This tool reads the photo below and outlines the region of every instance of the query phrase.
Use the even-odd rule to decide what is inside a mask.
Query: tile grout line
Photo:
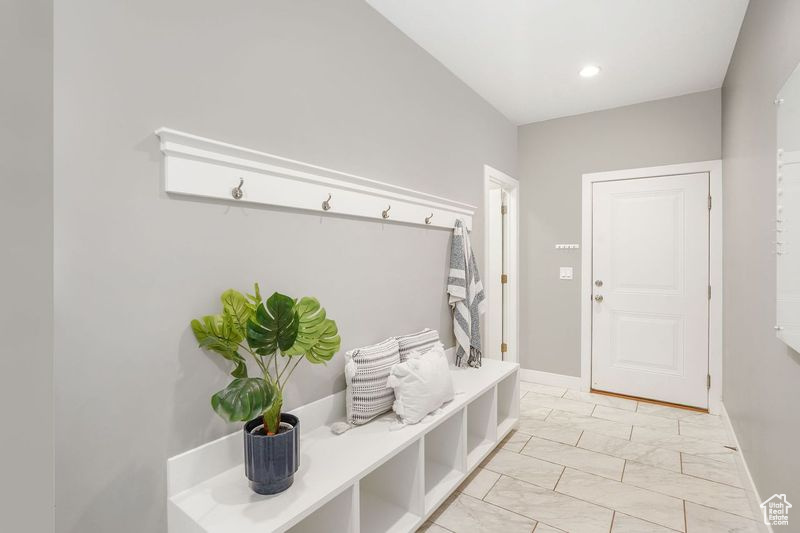
[[[667,405],[662,406],[673,409],[684,411],[689,414],[682,418],[676,418],[655,413],[641,413],[638,408],[644,403],[651,405],[661,406],[659,403],[655,402],[648,402],[639,400],[635,400],[627,398],[622,398],[630,401],[636,404],[635,408],[631,411],[609,405],[602,405],[595,402],[588,402],[581,400],[577,400],[569,398],[563,398],[566,399],[582,403],[588,403],[634,413],[638,413],[659,418],[670,420],[681,420],[684,418],[692,418],[696,416],[707,416],[719,418],[719,415],[713,415],[709,413],[701,411],[695,411],[691,409],[683,409],[680,407],[674,407]],[[563,396],[569,391],[582,392],[576,389],[571,389],[567,388]],[[543,384],[535,383],[538,385],[545,385]],[[592,395],[597,393],[588,393]],[[530,384],[534,382],[526,382]]]
[[[521,455],[529,458],[563,467],[568,468],[582,472],[613,480],[615,478],[610,478],[606,476],[585,471],[580,468],[561,464],[551,459],[546,459],[536,456],[520,452],[519,455]],[[615,459],[626,460],[623,458],[614,456],[582,448],[576,448],[583,451]],[[555,442],[562,445],[572,447],[577,447],[555,441],[548,441],[551,442]],[[541,440],[547,440],[546,438]]]
[[[703,481],[707,481],[713,483],[714,483],[735,489],[741,490],[747,492],[747,490],[742,487],[719,481],[698,476],[693,474],[681,473],[682,475]]]
[[[684,520],[684,531],[688,531],[688,520],[686,508],[686,501],[684,498],[683,502]]]
[[[668,469],[634,460],[625,460],[635,464],[659,470],[673,474],[684,476],[698,480],[725,486],[731,488],[741,490],[747,492],[744,488],[732,485],[714,480],[705,478]],[[586,472],[584,473],[595,475],[590,472]],[[697,503],[696,501],[691,503]],[[636,485],[631,485],[632,486],[638,486]]]
[[[545,488],[525,480],[520,479],[504,474],[500,474],[501,478],[506,477],[538,489],[546,490],[572,499],[578,501],[598,507],[609,510],[613,512],[619,512],[615,509],[607,505],[595,502],[590,501],[585,499],[562,492],[556,490],[557,486],[567,469],[570,469],[580,471],[576,469],[573,469],[565,466],[559,479],[556,484],[556,488],[550,489]],[[674,531],[678,531],[666,526],[662,525],[647,519],[643,518],[633,515],[627,515],[638,519],[639,520],[665,528]],[[628,486],[656,494],[663,495],[659,493],[631,485]],[[584,473],[610,481],[615,481],[607,478],[586,472]],[[541,521],[533,517],[532,517],[518,513],[514,513],[539,522]],[[497,504],[490,504],[504,509],[505,508]],[[555,526],[551,526],[545,522],[541,522],[552,527],[559,529]],[[702,507],[708,507],[707,505]],[[620,511],[623,514],[627,514]]]
[[[555,491],[555,485],[553,488],[549,488],[524,479],[519,478],[512,475],[497,471],[489,469],[487,466],[483,468],[488,471],[499,475],[502,477],[507,477],[511,479],[529,484],[538,488],[546,490]],[[562,465],[555,463],[551,463],[548,461],[540,460],[543,462],[547,462],[554,465],[562,467],[562,471],[559,477],[559,481],[562,474],[563,476],[563,469],[568,468]]]
[[[576,426],[570,426],[553,423],[549,423],[553,426],[558,426],[580,430],[580,434],[578,440],[575,444],[570,444],[534,434],[530,437],[535,437],[539,439],[570,446],[576,447],[582,450],[618,459],[629,460],[642,465],[663,470],[674,473],[678,473],[692,477],[718,483],[736,488],[741,488],[733,485],[705,478],[684,473],[682,465],[682,454],[686,453],[690,455],[704,459],[706,458],[694,454],[690,454],[677,450],[655,446],[646,442],[631,441],[633,426],[631,426],[631,434],[625,439],[601,433],[596,434],[604,438],[612,439],[617,439],[657,450],[674,453],[678,453],[680,457],[681,467],[681,471],[677,472],[673,470],[656,465],[645,463],[632,459],[628,459],[622,456],[600,451],[590,449],[579,446],[580,440],[585,432],[595,433],[590,430],[581,429]],[[542,459],[536,456],[525,454],[520,450],[519,454],[545,461],[552,462],[546,459]],[[722,461],[717,461],[713,459],[707,459],[724,465],[729,464]],[[700,439],[694,439],[714,444],[712,441],[703,441]],[[665,436],[674,436],[676,435],[664,433]],[[531,441],[529,437],[526,445]]]
[[[607,505],[591,501],[553,489],[553,491],[562,496],[566,496],[575,500],[609,510],[613,512],[617,512],[616,509]],[[679,531],[672,528],[635,515],[619,511],[620,513],[657,526],[673,531]],[[663,494],[652,491],[631,485],[627,485],[630,487],[636,488],[644,491],[663,496]],[[609,481],[615,481],[608,478],[604,478],[601,476],[596,476],[595,474],[585,473]],[[618,480],[617,483],[621,483]]]
[[[687,501],[693,504],[702,506],[740,518],[753,519],[729,510],[723,509],[718,507],[714,507],[708,504],[698,502],[683,496],[677,496],[664,492],[655,488],[650,488],[652,485],[645,487],[631,483],[626,483],[629,487],[634,487],[651,492],[676,499]],[[700,478],[694,478],[711,483],[717,483],[710,480],[703,480]],[[728,487],[743,491],[743,489],[726,485]],[[596,475],[587,472],[585,474]]]
[[[558,479],[553,487],[552,491],[555,492],[561,480],[561,479],[567,468],[565,465],[562,465],[562,470],[560,474]]]
[[[735,514],[728,511],[723,510],[712,507],[708,505],[690,501],[688,500],[683,500],[687,503],[690,503],[695,506],[701,507],[705,509],[719,512],[741,520],[747,520],[756,524],[760,525],[763,521],[760,516],[756,515],[754,518],[750,518]]]
[[[451,530],[439,524],[434,521],[428,521],[430,522],[425,522],[434,525],[450,533],[456,533]]]
[[[525,484],[534,487],[538,489],[544,489],[559,495],[560,496],[565,496],[574,500],[591,505],[614,512],[616,510],[612,507],[598,503],[591,502],[582,498],[578,498],[577,496],[573,496],[564,492],[559,492],[554,488],[550,489],[546,489],[529,481],[525,481],[524,479],[520,479],[502,474],[502,475],[506,477]],[[537,519],[526,515],[521,515],[538,522],[542,521]],[[565,466],[561,473],[562,477],[569,467]],[[651,522],[648,520],[644,521],[653,524],[656,522]],[[555,526],[549,526],[558,529],[561,529]],[[561,481],[561,477],[559,475],[558,481]],[[491,504],[499,507],[501,506],[495,504]],[[551,525],[544,522],[542,522],[546,525]],[[559,486],[557,481],[556,486]],[[608,481],[613,481],[612,479]],[[500,507],[504,509],[504,507]],[[643,518],[640,520],[644,520]]]
[[[506,508],[498,504],[485,500],[477,500],[487,504],[497,508],[502,509],[508,512],[524,518],[538,523],[539,520],[530,516]],[[511,479],[515,479],[510,476],[506,476],[503,474],[501,474],[501,478],[498,479],[498,481],[503,477],[508,477]],[[533,484],[527,483],[533,486],[539,488],[544,488]],[[468,495],[464,495],[472,498],[476,500],[478,499]],[[525,481],[521,480],[516,480],[525,483]]]
[[[631,425],[631,433],[627,439],[621,439],[632,443],[637,444],[658,450],[662,450],[668,452],[676,452],[679,456],[680,468],[679,472],[656,465],[645,463],[635,460],[630,461],[652,468],[655,468],[669,472],[676,473],[697,479],[714,483],[716,483],[737,489],[744,490],[742,487],[719,481],[703,477],[690,474],[686,474],[683,470],[683,456],[686,452],[656,446],[646,443],[641,443],[629,440],[632,436],[633,428],[637,426]],[[620,459],[627,461],[630,459],[609,453],[601,452],[587,448],[580,447],[579,445],[583,435],[587,430],[582,429],[578,439],[578,441],[574,444],[570,444],[537,435],[531,435],[521,450],[517,453],[543,461],[564,466],[547,459],[523,453],[521,452],[530,441],[532,437],[534,437],[551,442],[562,444],[568,446],[572,446],[588,452],[595,453],[608,457]],[[680,436],[686,438],[690,438],[704,442],[715,444],[719,444],[712,441],[708,441],[701,439],[679,435]],[[614,437],[600,433],[597,434],[601,436],[612,440],[619,437]],[[725,465],[728,464],[722,461],[716,461],[712,458],[707,460],[712,461]],[[657,428],[644,427],[646,429],[657,432],[659,432]],[[570,467],[576,470],[591,474],[591,472],[587,472],[578,468]],[[567,428],[571,426],[562,426],[561,424],[551,423],[554,426],[561,426]],[[665,436],[675,436],[674,434],[668,433],[664,433]],[[687,454],[698,457],[703,458],[694,454]],[[665,417],[660,417],[668,420],[672,419]],[[581,429],[577,427],[574,427],[574,429]],[[550,414],[545,418],[549,418]]]
[[[631,517],[646,523],[654,525],[658,527],[677,532],[680,531],[668,526],[654,522],[653,521],[620,511],[615,510],[615,514],[617,512],[625,516]],[[686,533],[685,531],[680,533]]]
[[[612,533],[616,516],[616,510],[613,510],[612,515],[612,519],[609,528],[609,533]]]
[[[577,440],[573,446],[580,449],[587,450],[586,448],[583,448],[579,446],[581,440],[586,430],[581,430],[580,434]],[[594,450],[590,450],[588,451],[592,451]],[[595,452],[598,453],[600,452]]]
[[[503,474],[499,474],[497,478],[492,485],[489,490],[488,489],[481,499],[480,497],[481,501],[485,501],[485,499],[491,491],[496,486],[499,481],[503,476]]]

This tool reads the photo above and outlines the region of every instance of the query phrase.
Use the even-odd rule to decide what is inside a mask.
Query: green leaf
[[[211,399],[212,407],[217,414],[230,422],[239,421],[248,421],[260,415],[270,409],[276,397],[276,388],[272,383],[261,378],[236,378],[226,388],[213,395]]]
[[[245,296],[232,288],[222,293],[221,298],[223,306],[223,315],[227,316],[240,337],[244,338],[246,331],[247,325],[253,313]]]
[[[259,285],[258,283],[254,283],[254,294],[247,294],[247,304],[252,316],[255,312],[258,306],[262,301]]]
[[[244,358],[238,352],[239,343],[243,340],[241,334],[233,325],[229,316],[223,315],[209,315],[202,318],[202,321],[196,319],[191,321],[191,328],[201,348],[215,352],[235,364],[231,375],[238,378],[247,376],[247,369]]]
[[[283,352],[287,351],[294,345],[298,331],[298,318],[295,309],[295,301],[291,298],[276,292],[267,300],[266,305],[260,303],[256,309],[255,316],[251,318],[247,328],[247,339],[251,348],[260,355],[272,355],[279,349]]]
[[[297,337],[292,347],[287,351],[287,355],[303,355],[312,363],[317,364],[329,361],[339,349],[341,340],[338,334],[338,329],[334,321],[326,318],[326,312],[317,299],[310,297],[304,297],[296,304],[295,309],[299,323]]]

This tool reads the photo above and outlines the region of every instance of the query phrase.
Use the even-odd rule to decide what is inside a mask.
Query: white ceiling
[[[721,86],[747,5],[745,0],[366,0],[379,12],[515,123],[521,124],[717,88]],[[591,79],[579,78],[578,71],[588,62],[602,66],[601,74]]]

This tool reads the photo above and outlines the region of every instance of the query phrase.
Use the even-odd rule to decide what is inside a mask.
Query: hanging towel
[[[481,367],[481,357],[480,315],[485,312],[485,295],[469,240],[469,232],[462,220],[456,220],[451,246],[450,265],[447,290],[449,297],[449,303],[453,311],[454,332],[457,346],[455,360],[457,366]]]

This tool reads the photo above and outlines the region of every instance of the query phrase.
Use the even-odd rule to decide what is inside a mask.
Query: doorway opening
[[[515,362],[519,360],[518,345],[518,290],[519,286],[518,249],[518,200],[519,184],[517,180],[489,166],[485,166],[484,193],[484,266],[483,283],[487,298],[487,309],[485,317],[484,356],[493,359]]]

